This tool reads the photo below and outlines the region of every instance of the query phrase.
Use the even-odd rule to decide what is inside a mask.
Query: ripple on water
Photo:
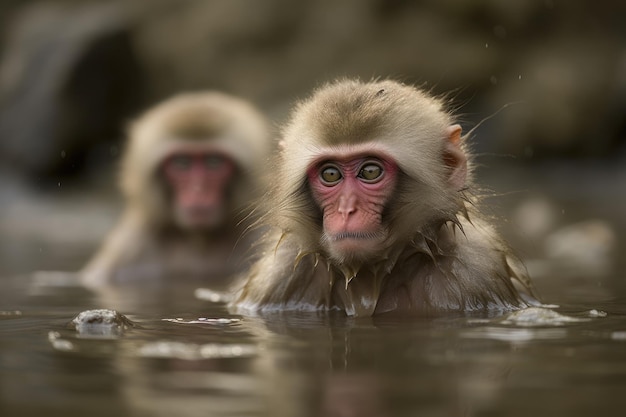
[[[566,329],[560,328],[541,329],[523,328],[489,327],[481,327],[461,333],[464,338],[483,339],[487,339],[511,342],[525,342],[533,340],[562,339],[568,335]]]
[[[17,316],[21,316],[22,314],[22,312],[18,310],[13,310],[11,311],[0,311],[0,316],[10,317]]]
[[[588,322],[596,318],[602,318],[608,316],[605,312],[597,310],[590,310],[584,313],[584,317],[576,317],[565,315],[550,309],[541,307],[531,307],[512,312],[502,317],[488,320],[476,320],[475,323],[498,325],[473,328],[463,333],[464,338],[481,338],[513,342],[522,342],[534,340],[559,339],[567,337],[568,331],[563,326],[571,324]]]
[[[165,318],[161,320],[164,321],[180,324],[197,324],[220,325],[227,325],[240,323],[242,319],[234,318],[209,318],[201,317],[194,320],[185,320],[182,318]]]
[[[571,323],[587,322],[591,318],[583,318],[567,316],[552,310],[546,308],[536,307],[530,307],[528,308],[512,312],[502,319],[500,319],[500,323],[506,325],[512,325],[525,327],[554,326],[560,326]]]
[[[139,350],[139,356],[153,358],[171,358],[189,360],[250,357],[257,354],[257,346],[241,344],[220,344],[216,343],[198,344],[169,341],[158,341],[143,345]]]

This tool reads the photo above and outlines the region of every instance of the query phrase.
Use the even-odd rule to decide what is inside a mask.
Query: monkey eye
[[[171,166],[178,170],[185,170],[190,168],[192,164],[192,158],[186,155],[174,155],[176,156],[172,156],[169,162]]]
[[[363,165],[358,174],[357,177],[361,179],[365,182],[374,183],[380,180],[383,174],[383,168],[379,164],[370,162]]]
[[[339,181],[342,177],[341,171],[337,167],[333,166],[327,166],[322,169],[320,173],[320,177],[322,181],[325,185],[333,185]]]
[[[207,169],[216,169],[220,167],[224,162],[224,158],[222,156],[218,155],[207,155],[204,159],[204,163]]]

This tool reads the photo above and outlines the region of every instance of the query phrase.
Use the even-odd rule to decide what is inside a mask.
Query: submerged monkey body
[[[284,310],[311,311],[341,310],[352,316],[365,316],[392,312],[429,316],[449,312],[502,311],[526,307],[533,299],[519,294],[517,288],[524,288],[530,285],[519,260],[511,255],[505,245],[484,246],[480,243],[481,227],[487,227],[486,233],[492,233],[489,225],[471,223],[463,218],[460,222],[463,231],[454,223],[446,222],[431,234],[418,233],[402,250],[389,253],[380,260],[360,264],[357,270],[349,265],[338,265],[321,253],[301,253],[289,238],[284,239],[274,253],[266,254],[250,273],[244,287],[240,289],[234,305],[239,312],[267,312]],[[284,257],[295,260],[292,265],[275,262]]]
[[[174,277],[179,280],[203,282],[209,281],[214,285],[223,285],[236,273],[241,270],[241,258],[233,250],[237,243],[237,235],[233,232],[235,225],[227,225],[221,232],[213,231],[209,234],[203,231],[193,233],[175,228],[160,228],[149,222],[142,215],[128,209],[117,226],[107,238],[102,251],[90,261],[88,268],[83,273],[83,282],[89,286],[97,288],[102,285],[130,284],[134,285],[161,284]],[[240,246],[249,247],[253,242],[242,241]]]
[[[420,315],[517,309],[524,307],[534,299],[532,286],[522,265],[478,210],[478,198],[467,199],[466,194],[472,190],[470,158],[459,126],[454,124],[440,101],[417,89],[391,81],[363,83],[347,80],[325,86],[297,106],[282,133],[281,150],[276,163],[277,179],[265,200],[270,203],[264,223],[275,229],[263,239],[264,252],[241,283],[230,306],[235,310],[248,313],[277,310],[342,310],[352,317],[394,312]]]

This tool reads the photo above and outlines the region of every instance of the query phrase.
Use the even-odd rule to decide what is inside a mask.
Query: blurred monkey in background
[[[244,233],[254,216],[245,214],[251,202],[262,191],[261,168],[269,152],[270,147],[268,122],[252,105],[241,99],[218,92],[198,92],[181,94],[156,105],[132,124],[121,167],[120,184],[125,200],[125,209],[121,219],[99,250],[82,272],[83,284],[92,287],[128,282],[139,283],[163,279],[196,278],[215,284],[224,282],[235,272],[240,271],[248,265],[252,235]]]

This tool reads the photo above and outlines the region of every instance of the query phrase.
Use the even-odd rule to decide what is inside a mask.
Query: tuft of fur
[[[514,280],[533,298],[533,289],[520,263],[477,209],[479,197],[467,198],[468,191],[475,189],[471,175],[471,156],[464,139],[459,146],[469,161],[466,183],[460,191],[450,186],[451,169],[446,163],[446,145],[453,119],[440,100],[419,89],[390,80],[363,82],[356,80],[340,80],[321,87],[308,99],[297,104],[281,135],[281,150],[274,163],[276,179],[265,200],[268,204],[265,222],[275,230],[265,238],[266,251],[250,273],[245,276],[231,305],[236,311],[253,312],[277,309],[319,310],[340,309],[351,315],[370,315],[376,313],[405,310],[429,314],[436,312],[519,308],[527,304],[515,287]],[[335,260],[325,251],[321,211],[313,201],[307,182],[306,172],[312,162],[335,149],[356,144],[392,156],[399,168],[399,178],[393,199],[383,213],[383,222],[389,232],[385,249],[372,259]]]

